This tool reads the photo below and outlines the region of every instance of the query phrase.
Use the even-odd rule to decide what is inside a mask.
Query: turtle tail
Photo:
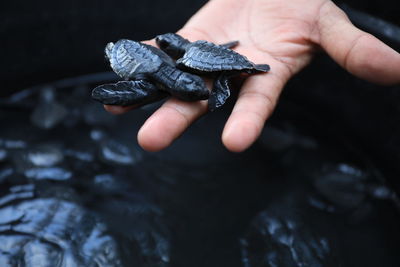
[[[268,72],[270,70],[270,66],[267,64],[256,64],[255,66],[255,70],[261,72]]]

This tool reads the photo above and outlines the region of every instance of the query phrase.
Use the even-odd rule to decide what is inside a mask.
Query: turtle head
[[[188,40],[177,34],[172,33],[168,33],[166,34],[158,35],[155,39],[157,44],[161,50],[162,50],[172,57],[174,58],[178,58],[182,57],[185,52],[186,46],[191,43]]]
[[[105,50],[105,57],[109,60],[111,59],[112,49],[113,51],[114,44],[115,43],[111,42],[107,44]]]
[[[182,99],[186,101],[191,101],[204,100],[209,98],[209,91],[203,79],[199,76],[188,73],[183,72],[176,81],[175,86],[177,93],[177,97]]]

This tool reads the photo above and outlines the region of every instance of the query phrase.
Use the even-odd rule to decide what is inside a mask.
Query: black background
[[[179,29],[190,16],[207,1],[164,1],[160,0],[146,1],[125,0],[111,1],[85,1],[69,0],[67,1],[11,1],[7,4],[2,1],[0,20],[0,29],[2,57],[0,63],[2,87],[0,95],[4,95],[13,90],[17,90],[25,87],[66,77],[109,70],[103,59],[103,52],[106,43],[123,38],[138,40],[148,39],[158,34]]]
[[[138,40],[149,39],[160,33],[176,31],[207,1],[201,0],[184,1],[180,0],[165,1],[161,0],[144,1],[126,0],[109,1],[101,0],[92,0],[80,1],[76,0],[50,1],[46,0],[38,1],[28,1],[3,1],[0,5],[0,31],[1,41],[0,80],[2,84],[0,96],[5,95],[12,90],[17,90],[25,87],[66,77],[108,70],[103,58],[103,50],[106,43],[123,37]],[[399,20],[400,8],[396,1],[372,1],[350,0],[352,6],[400,24]]]

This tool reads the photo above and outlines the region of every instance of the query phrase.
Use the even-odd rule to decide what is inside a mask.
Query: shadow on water
[[[276,113],[255,145],[245,153],[237,154],[227,152],[220,143],[220,135],[230,107],[226,107],[205,117],[193,126],[174,145],[162,152],[148,153],[140,149],[135,140],[135,134],[144,120],[158,105],[151,105],[121,116],[113,116],[106,113],[101,105],[89,99],[89,91],[96,84],[115,78],[108,73],[85,76],[35,87],[0,101],[0,121],[3,126],[0,133],[0,266],[219,266],[398,266],[400,259],[397,250],[400,238],[398,204],[398,199],[383,175],[368,157],[353,147],[342,132],[304,107],[284,97]]]

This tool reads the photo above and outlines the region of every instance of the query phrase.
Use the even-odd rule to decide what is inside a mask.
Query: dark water
[[[229,107],[209,115],[199,121],[171,147],[160,153],[148,153],[140,149],[135,140],[136,131],[156,106],[145,107],[122,116],[113,116],[106,113],[100,105],[89,98],[90,89],[97,83],[113,79],[113,75],[101,74],[62,81],[28,90],[1,101],[0,106],[0,235],[0,266],[169,266],[174,267],[227,266],[231,267],[288,266],[400,266],[398,246],[400,238],[398,200],[381,173],[367,157],[361,154],[342,136],[334,134],[326,128],[316,115],[293,103],[283,102],[257,143],[245,153],[231,154],[222,147],[219,136]]]

